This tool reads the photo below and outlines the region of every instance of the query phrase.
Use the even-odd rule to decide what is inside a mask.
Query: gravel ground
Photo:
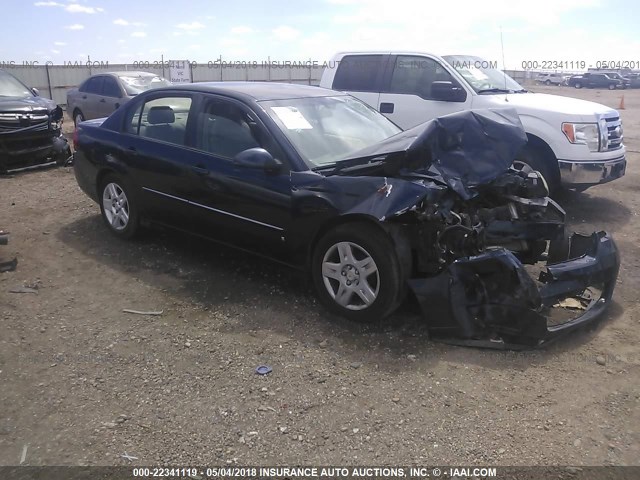
[[[640,90],[625,92],[624,122],[629,165],[624,179],[581,193],[564,193],[561,200],[576,231],[608,230],[614,234],[623,255],[620,276],[610,313],[598,326],[540,351],[515,353],[455,347],[431,342],[411,299],[385,328],[360,327],[327,315],[318,304],[306,278],[274,264],[181,234],[155,231],[138,241],[125,243],[110,236],[101,222],[98,207],[79,190],[70,168],[44,169],[0,178],[0,226],[12,233],[9,246],[0,247],[0,257],[18,256],[18,271],[0,274],[0,465],[17,465],[27,445],[26,465],[223,465],[361,464],[634,465],[640,460],[639,272]],[[561,92],[617,107],[622,92],[535,87],[539,91]],[[124,308],[164,312],[156,317],[122,313]],[[263,378],[253,372],[261,364],[271,365],[273,372]],[[37,289],[37,293],[10,293],[10,289],[27,286]],[[125,452],[138,458],[132,462],[122,457]]]

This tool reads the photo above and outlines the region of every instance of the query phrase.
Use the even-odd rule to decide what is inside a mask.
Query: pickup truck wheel
[[[543,176],[551,195],[559,189],[560,185],[559,171],[557,171],[557,166],[554,172],[554,165],[552,165],[552,159],[548,158],[544,154],[539,148],[524,147],[516,157],[512,165],[514,169],[519,170],[525,173],[529,173],[533,171],[537,171]]]
[[[76,110],[74,113],[74,118],[73,116],[74,121],[74,125],[77,126],[77,125],[85,120],[83,113],[79,110]]]
[[[608,90],[614,90],[616,89],[616,85],[614,84],[609,84],[608,88],[610,89]]]
[[[319,299],[327,309],[352,321],[363,323],[376,323],[389,315],[397,308],[402,297],[404,282],[399,262],[392,242],[385,232],[373,226],[361,223],[339,225],[321,238],[314,251],[312,259],[312,275]]]
[[[99,191],[100,195],[100,207],[103,220],[111,232],[118,237],[127,239],[132,238],[138,233],[139,227],[139,215],[131,194],[123,179],[118,176],[113,174],[108,174],[101,182]]]
[[[578,89],[582,88],[582,84],[580,82],[576,82],[574,85],[575,88]]]

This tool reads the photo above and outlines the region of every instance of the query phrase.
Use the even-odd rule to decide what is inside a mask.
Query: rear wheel
[[[115,235],[122,238],[132,238],[138,233],[139,227],[139,217],[137,208],[130,192],[122,178],[114,174],[108,174],[101,182],[99,191],[100,195],[100,207],[103,220],[111,232]]]
[[[614,90],[616,89],[616,85],[614,84],[609,84],[608,88],[610,89],[608,90]]]
[[[575,88],[578,89],[582,88],[582,84],[580,82],[576,82],[574,85]]]
[[[402,299],[405,283],[393,243],[387,234],[379,228],[362,223],[339,225],[326,234],[317,244],[312,259],[312,276],[320,300],[329,310],[350,320],[363,323],[375,323],[390,315],[397,307]]]
[[[545,81],[545,84],[548,86],[550,86],[552,82],[548,79]]]

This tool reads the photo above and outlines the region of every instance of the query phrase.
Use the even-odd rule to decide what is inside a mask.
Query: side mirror
[[[31,90],[35,96],[40,96],[39,90],[37,88],[33,87],[32,89],[31,87]]]
[[[463,102],[466,100],[466,92],[462,87],[454,85],[451,81],[434,81],[431,85],[431,97],[436,100],[444,101]]]
[[[281,161],[276,159],[266,150],[262,148],[252,148],[243,151],[237,154],[234,159],[234,164],[240,167],[255,169],[262,169],[265,173],[274,174],[279,172],[283,165]]]

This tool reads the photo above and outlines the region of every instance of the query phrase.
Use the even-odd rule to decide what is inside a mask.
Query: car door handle
[[[380,113],[388,113],[390,114],[394,112],[394,103],[384,102],[382,102],[379,109]]]
[[[88,96],[84,95],[83,94],[82,99],[87,99],[87,97]]]
[[[137,150],[134,146],[130,146],[129,148],[128,146],[128,152],[132,155],[136,155],[138,154]]]
[[[103,103],[104,103],[107,101],[103,98],[98,102]]]
[[[202,166],[198,165],[191,167],[194,172],[199,175],[207,175],[209,172],[210,171],[206,168]]]

